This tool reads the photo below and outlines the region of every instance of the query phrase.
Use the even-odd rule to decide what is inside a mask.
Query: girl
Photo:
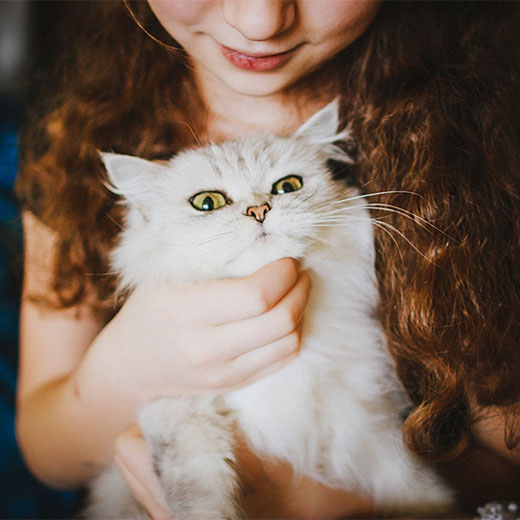
[[[520,12],[518,4],[398,2],[337,0],[151,0],[147,3],[89,4],[69,57],[58,72],[59,85],[34,108],[26,126],[18,190],[25,212],[26,259],[21,321],[21,346],[18,400],[18,437],[30,468],[45,482],[62,488],[83,484],[114,456],[137,497],[155,518],[168,517],[133,422],[139,406],[157,397],[216,394],[244,386],[286,365],[298,354],[299,328],[310,288],[309,279],[290,258],[273,263],[247,278],[201,284],[179,291],[166,286],[151,303],[136,290],[119,309],[114,309],[114,280],[108,273],[108,253],[120,228],[119,208],[105,186],[98,148],[155,159],[167,157],[188,145],[271,131],[287,134],[334,97],[340,96],[345,123],[349,124],[358,144],[358,173],[365,192],[393,192],[379,198],[433,224],[439,233],[426,232],[411,219],[384,217],[398,230],[392,235],[376,230],[377,266],[381,296],[380,316],[399,375],[414,405],[403,426],[407,445],[426,461],[445,464],[465,508],[493,499],[514,498],[520,487],[517,415],[520,391],[518,243],[520,229],[518,168],[520,163],[517,92],[520,60],[517,33]],[[293,486],[291,468],[276,461],[260,460],[236,439],[246,488],[246,510],[252,517],[331,517],[375,514],[367,497],[330,489],[306,479]],[[254,348],[243,349],[251,323],[263,330]]]

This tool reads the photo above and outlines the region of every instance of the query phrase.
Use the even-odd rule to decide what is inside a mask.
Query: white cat
[[[233,469],[233,427],[238,426],[254,451],[289,461],[296,471],[337,488],[362,492],[371,497],[382,511],[416,514],[445,510],[451,504],[451,493],[431,470],[412,458],[401,441],[401,417],[408,403],[394,375],[382,333],[373,313],[377,303],[372,226],[365,202],[356,189],[332,178],[330,161],[353,162],[334,143],[346,139],[346,132],[339,133],[336,101],[312,116],[294,135],[283,137],[268,135],[219,144],[180,153],[164,165],[128,156],[102,153],[113,191],[121,195],[127,207],[126,227],[113,254],[113,267],[120,273],[122,287],[148,286],[149,290],[166,281],[182,284],[207,279],[248,275],[272,260],[288,256],[302,259],[314,282],[305,318],[301,354],[285,368],[248,387],[214,399],[160,399],[141,410],[139,422],[153,456],[174,519],[240,518],[239,484]],[[96,518],[147,517],[134,501],[116,470],[111,468],[93,483],[89,516]]]

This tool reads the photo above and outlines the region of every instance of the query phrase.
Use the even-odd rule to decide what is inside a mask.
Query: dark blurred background
[[[0,0],[0,518],[71,518],[78,504],[78,493],[53,490],[38,482],[26,469],[17,446],[14,433],[14,410],[17,364],[18,336],[18,312],[22,273],[22,235],[19,213],[13,193],[13,186],[17,171],[19,131],[27,101],[31,99],[46,79],[46,75],[62,49],[79,13],[89,8],[89,2]]]

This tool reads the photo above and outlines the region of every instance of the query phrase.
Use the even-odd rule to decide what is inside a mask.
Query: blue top
[[[18,159],[16,121],[0,121],[0,447],[0,518],[71,518],[77,501],[78,494],[73,492],[61,492],[48,488],[35,479],[26,469],[16,442],[14,431],[14,410],[16,379],[18,356],[18,317],[19,297],[22,269],[22,235],[19,215],[12,189],[16,175]]]

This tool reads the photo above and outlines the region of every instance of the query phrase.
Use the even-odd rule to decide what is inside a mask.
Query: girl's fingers
[[[269,264],[263,267],[248,277],[243,278],[220,280],[191,285],[185,289],[181,299],[183,315],[199,321],[217,325],[234,321],[239,321],[263,314],[276,305],[298,280],[299,275],[297,261],[291,258],[285,258]]]
[[[236,389],[249,385],[279,370],[296,358],[299,351],[301,335],[303,324],[301,323],[294,332],[270,344],[258,349],[253,350],[236,358],[228,367],[232,375],[229,376],[230,384]],[[231,380],[235,377],[235,381]]]
[[[300,276],[297,282],[274,308],[259,316],[221,325],[215,329],[215,341],[219,344],[227,344],[230,348],[222,354],[230,359],[243,355],[255,349],[265,349],[265,345],[270,345],[291,334],[296,330],[302,319],[309,296],[311,284],[309,275],[304,272]]]
[[[167,504],[158,479],[153,469],[152,460],[138,426],[134,424],[116,438],[115,447],[114,462],[132,491],[135,498],[154,520],[172,520]]]

